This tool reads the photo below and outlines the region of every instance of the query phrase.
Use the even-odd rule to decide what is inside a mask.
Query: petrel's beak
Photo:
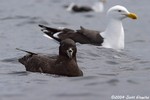
[[[73,54],[73,50],[74,49],[70,48],[67,50],[67,54],[69,58],[72,58]]]
[[[132,19],[137,19],[137,15],[134,13],[128,13],[130,14],[126,14],[126,16]]]

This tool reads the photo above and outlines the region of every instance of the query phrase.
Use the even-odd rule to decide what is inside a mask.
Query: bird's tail
[[[43,31],[44,33],[47,31],[47,32],[50,32],[51,34],[54,34],[61,31],[61,29],[57,29],[57,28],[51,28],[51,27],[48,27],[43,25],[39,25],[39,27],[41,27],[42,28],[41,31]],[[44,32],[45,31],[45,32]]]
[[[41,31],[46,34],[43,36],[49,37],[47,38],[53,39],[59,42],[61,41],[59,38],[54,36],[56,34],[60,32],[61,31],[63,30],[61,29],[53,28],[42,25],[40,25],[38,26],[42,28]]]
[[[31,55],[37,55],[37,54],[29,51],[18,48],[15,49],[21,51],[22,51],[27,53]]]
[[[17,50],[22,51],[28,53],[28,55],[26,55],[23,57],[18,59],[18,61],[24,65],[26,65],[27,62],[30,57],[32,57],[32,55],[36,55],[38,54],[28,51],[24,50],[17,48],[16,47]]]

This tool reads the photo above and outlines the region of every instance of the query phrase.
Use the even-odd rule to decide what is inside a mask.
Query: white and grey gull
[[[105,30],[102,32],[97,31],[93,30],[86,29],[82,27],[78,30],[75,30],[67,28],[60,29],[58,28],[53,28],[42,25],[38,25],[43,29],[41,29],[45,34],[47,36],[54,39],[55,40],[59,42],[67,38],[69,38],[75,41],[76,42],[83,44],[90,44],[102,46],[102,47],[115,49],[117,50],[124,49],[124,29],[122,24],[122,20],[126,18],[137,19],[137,15],[134,13],[129,12],[125,7],[118,5],[111,7],[107,12],[107,16],[109,17],[109,21],[107,26]]]

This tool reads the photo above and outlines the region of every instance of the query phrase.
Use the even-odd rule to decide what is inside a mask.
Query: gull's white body
[[[120,20],[110,20],[110,21],[105,31],[99,34],[104,38],[104,44],[103,42],[102,46],[108,48],[120,49],[124,49],[124,31],[122,23]]]

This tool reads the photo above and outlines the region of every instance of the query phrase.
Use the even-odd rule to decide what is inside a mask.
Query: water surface
[[[112,95],[133,96],[141,95],[142,96],[150,96],[150,90],[149,86],[150,82],[150,40],[150,31],[149,27],[150,21],[150,12],[149,0],[141,0],[143,1],[135,0],[109,0],[105,6],[105,13],[88,13],[78,14],[66,12],[64,8],[65,5],[71,3],[71,1],[65,0],[1,0],[0,7],[0,75],[0,100],[68,100],[110,100]],[[78,51],[77,55],[78,63],[84,73],[84,77],[74,77],[74,78],[45,74],[26,72],[24,67],[19,62],[18,64],[17,59],[26,53],[18,51],[14,48],[20,48],[36,52],[52,54],[57,54],[59,45],[53,41],[43,37],[38,24],[42,24],[47,25],[54,27],[59,27],[59,26],[72,28],[77,29],[81,26],[91,29],[100,30],[104,30],[107,25],[106,10],[112,6],[117,5],[115,4],[119,4],[127,7],[131,11],[137,13],[139,19],[136,21],[129,19],[124,20],[123,23],[125,30],[125,49],[119,52],[111,49],[107,49],[96,46],[86,45],[78,45]],[[91,4],[94,0],[89,1],[85,0],[73,0],[77,3],[86,4]]]

